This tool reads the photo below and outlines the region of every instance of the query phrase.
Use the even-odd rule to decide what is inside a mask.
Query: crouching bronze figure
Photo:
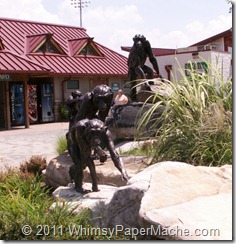
[[[110,154],[112,160],[116,168],[121,172],[121,176],[123,180],[128,180],[128,176],[123,162],[116,151],[108,129],[102,121],[98,119],[84,119],[79,121],[72,126],[70,130],[67,134],[67,139],[68,151],[74,163],[70,168],[69,173],[72,181],[74,181],[76,191],[82,193],[86,193],[90,191],[83,189],[82,185],[83,183],[83,170],[88,166],[92,180],[92,191],[99,191],[98,186],[98,180],[95,167],[94,160],[93,162],[95,156],[100,159],[100,162],[105,162],[107,159],[107,153],[101,148],[107,148]]]

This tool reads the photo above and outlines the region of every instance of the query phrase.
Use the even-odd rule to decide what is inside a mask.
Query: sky
[[[177,48],[186,47],[222,32],[232,27],[232,13],[229,13],[230,4],[225,0],[82,0],[82,2],[90,2],[82,10],[82,26],[87,30],[87,34],[97,42],[127,57],[127,52],[121,50],[121,46],[132,46],[133,43],[132,38],[137,34],[143,34],[150,42],[152,47],[159,48]],[[70,3],[75,1],[79,2],[79,0],[0,0],[0,17],[34,21],[41,22],[74,26],[80,27],[80,10]]]

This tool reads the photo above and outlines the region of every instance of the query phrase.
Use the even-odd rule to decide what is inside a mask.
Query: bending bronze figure
[[[107,116],[112,104],[113,96],[113,92],[111,88],[109,86],[105,85],[98,85],[90,92],[85,93],[80,99],[79,111],[78,112],[75,118],[75,121],[79,121],[79,120],[87,118],[90,119],[97,118],[104,122]]]
[[[115,166],[121,173],[123,180],[128,180],[128,176],[124,165],[122,160],[116,151],[108,129],[105,125],[101,120],[94,118],[96,119],[84,119],[79,121],[72,126],[70,130],[67,134],[68,148],[69,153],[74,163],[70,168],[69,173],[72,181],[74,181],[76,191],[82,193],[86,193],[90,190],[86,190],[82,187],[83,181],[83,170],[87,167],[89,168],[92,180],[92,191],[99,191],[98,186],[98,180],[96,172],[95,165],[93,159],[95,153],[100,160],[100,162],[105,162],[107,159],[107,155],[102,148],[107,148],[113,161]],[[94,154],[91,153],[94,151]]]

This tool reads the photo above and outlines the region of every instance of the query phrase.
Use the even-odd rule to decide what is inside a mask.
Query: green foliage
[[[50,207],[54,201],[50,194],[52,190],[42,185],[41,177],[30,174],[25,174],[19,171],[8,169],[8,171],[0,174],[0,239],[3,240],[94,240],[109,239],[109,236],[93,235],[88,235],[76,231],[74,227],[77,227],[77,231],[80,226],[84,228],[93,228],[88,224],[91,218],[91,211],[87,209],[83,210],[80,214],[74,214],[74,209],[71,204],[66,204],[63,200],[57,203],[54,209],[50,211]],[[31,227],[31,234],[24,234],[25,229],[24,228],[26,225]],[[123,239],[123,237],[114,236],[113,239]]]
[[[67,149],[67,144],[66,137],[64,136],[59,136],[57,139],[56,147],[56,151],[59,155],[60,154],[66,151]]]
[[[155,141],[143,141],[145,142],[141,144],[128,151],[120,152],[120,154],[125,155],[142,156],[153,156],[155,153],[156,144]]]
[[[166,160],[172,160],[181,161],[196,165],[220,166],[226,164],[232,164],[232,80],[223,81],[221,76],[217,69],[208,65],[208,74],[197,74],[192,65],[188,71],[190,75],[186,76],[184,70],[179,70],[182,74],[183,79],[177,82],[175,79],[173,82],[166,81],[166,85],[171,91],[170,97],[158,97],[159,101],[153,104],[152,108],[143,115],[138,124],[138,130],[142,131],[148,123],[151,116],[159,107],[164,105],[165,109],[161,117],[153,123],[152,130],[158,123],[162,123],[161,127],[156,130],[156,135],[155,162]]]
[[[64,102],[63,102],[59,104],[59,113],[61,121],[68,121],[68,115],[69,113],[67,108]]]
[[[29,160],[27,160],[22,164],[21,164],[19,169],[24,173],[31,173],[35,175],[41,175],[43,170],[46,169],[47,163],[46,158],[38,155],[32,155]]]

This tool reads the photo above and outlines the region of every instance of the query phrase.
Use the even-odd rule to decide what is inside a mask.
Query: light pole
[[[75,8],[79,8],[80,10],[80,27],[82,27],[82,8],[87,7],[89,6],[87,5],[91,2],[90,1],[76,0],[71,0],[71,5],[74,5]]]

